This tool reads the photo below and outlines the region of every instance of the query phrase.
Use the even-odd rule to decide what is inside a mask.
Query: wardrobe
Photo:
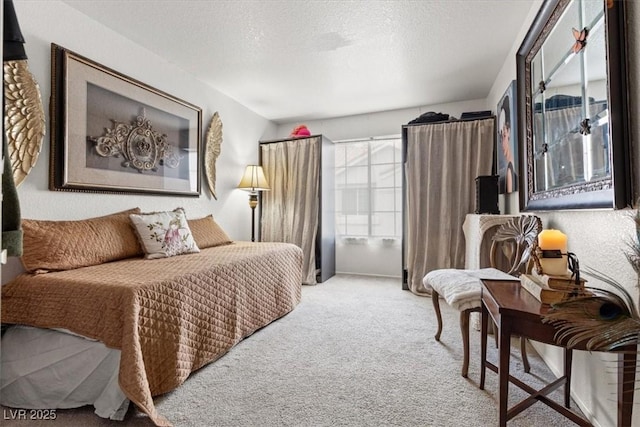
[[[402,244],[403,288],[418,294],[429,294],[430,290],[423,285],[422,278],[431,270],[443,268],[465,268],[465,240],[463,232],[463,224],[467,214],[474,212],[476,201],[475,183],[478,176],[491,175],[494,169],[495,147],[495,117],[488,118],[467,120],[451,120],[435,123],[406,125],[402,127],[403,153],[403,240]]]
[[[294,243],[303,249],[303,284],[313,284],[324,282],[335,274],[335,179],[333,142],[321,134],[307,137],[260,141],[259,158],[271,190],[261,192],[260,227],[260,240]]]

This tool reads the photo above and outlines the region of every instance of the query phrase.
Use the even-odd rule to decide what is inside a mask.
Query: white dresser
[[[496,232],[498,227],[513,218],[519,217],[520,215],[469,214],[468,214],[467,213],[463,226],[463,231],[466,239],[465,250],[465,269],[477,269],[490,267],[490,252],[492,241],[492,237]],[[471,313],[470,324],[475,330],[480,330],[480,321],[478,313]]]
[[[513,218],[519,217],[521,215],[503,215],[481,214],[467,214],[463,226],[463,231],[466,239],[465,250],[465,269],[476,269],[490,267],[490,250],[492,242],[492,237],[495,233],[498,227]]]

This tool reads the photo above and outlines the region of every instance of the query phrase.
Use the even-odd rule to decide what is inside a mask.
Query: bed
[[[157,259],[134,257],[43,274],[27,273],[21,275],[2,287],[2,323],[59,330],[93,340],[109,350],[115,349],[119,352],[117,381],[120,390],[159,426],[171,425],[168,419],[156,411],[152,397],[169,392],[183,383],[192,372],[217,359],[244,338],[294,309],[301,297],[302,251],[295,244],[234,242],[218,246],[202,248],[199,252]],[[3,354],[7,348],[3,337]],[[15,332],[24,335],[24,329]]]

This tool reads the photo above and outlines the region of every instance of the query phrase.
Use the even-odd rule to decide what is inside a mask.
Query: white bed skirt
[[[98,416],[114,420],[123,420],[129,405],[129,400],[120,389],[118,381],[120,350],[107,348],[103,343],[80,336],[67,331],[44,329],[25,326],[12,326],[3,334],[1,343],[0,376],[0,404],[8,407],[27,409],[62,409],[93,405]]]

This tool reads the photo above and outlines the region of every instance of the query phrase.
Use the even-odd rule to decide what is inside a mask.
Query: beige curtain
[[[407,128],[406,194],[407,200],[406,261],[408,272],[408,285],[411,291],[418,294],[430,294],[430,290],[424,287],[422,279],[427,272],[440,268],[464,268],[465,241],[462,226],[467,214],[475,211],[475,177],[482,175],[490,175],[492,170],[494,139],[494,119],[411,126]]]
[[[316,284],[316,269],[315,250],[318,225],[319,189],[320,139],[315,137],[265,144],[261,144],[262,156],[262,165],[271,190],[262,193],[261,240],[268,241],[294,243],[302,248],[304,254],[303,269],[303,284]]]

